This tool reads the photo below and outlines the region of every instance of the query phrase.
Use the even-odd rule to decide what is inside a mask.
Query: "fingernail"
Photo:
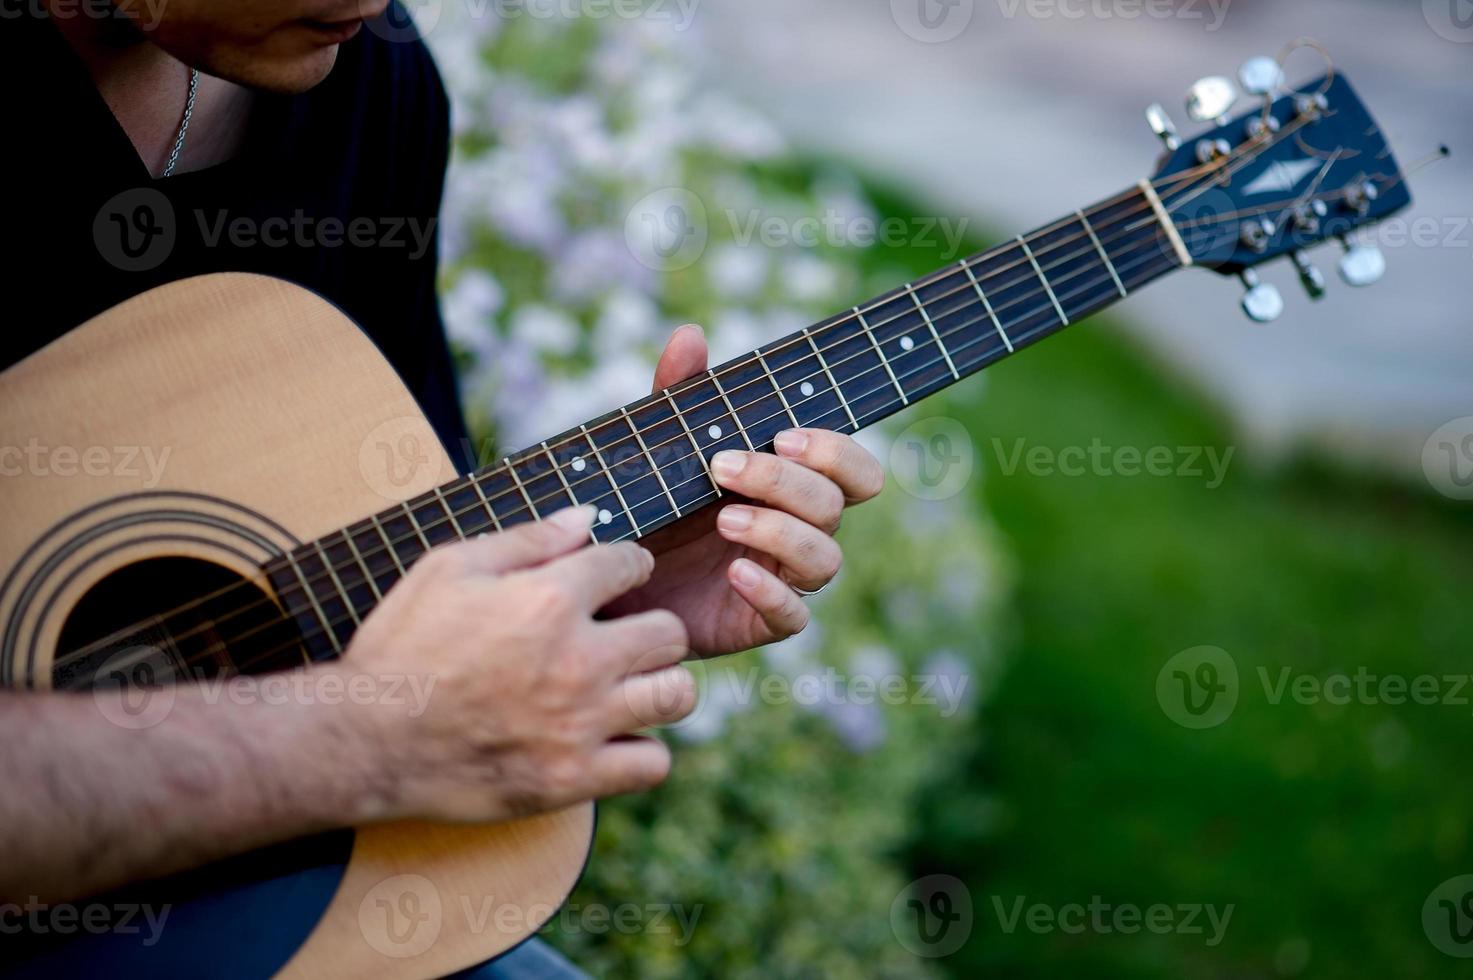
[[[754,514],[751,508],[743,506],[731,506],[724,509],[718,517],[718,525],[722,530],[733,533],[739,533],[748,530],[753,524]]]
[[[756,588],[761,582],[759,571],[756,565],[745,559],[741,559],[733,563],[732,570],[735,579],[743,586],[749,588]]]
[[[703,327],[698,324],[691,323],[684,325],[683,329],[687,329],[694,330],[699,335],[704,338],[705,334]]]
[[[747,463],[746,454],[738,451],[724,451],[717,454],[712,461],[712,466],[718,476],[725,478],[732,478],[741,473]]]
[[[590,505],[584,505],[558,511],[549,518],[548,522],[562,529],[585,531],[590,528],[596,508]]]
[[[806,434],[798,430],[785,430],[777,435],[775,442],[775,447],[780,454],[793,457],[802,455],[808,444],[809,440]]]

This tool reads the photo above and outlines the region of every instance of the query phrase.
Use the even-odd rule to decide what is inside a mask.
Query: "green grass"
[[[1435,884],[1472,870],[1473,783],[1467,778],[1473,692],[1463,689],[1464,705],[1304,705],[1287,696],[1274,705],[1259,676],[1352,674],[1361,667],[1376,675],[1467,674],[1473,667],[1473,515],[1420,494],[1308,463],[1267,471],[1256,468],[1251,449],[1238,447],[1222,487],[1208,490],[1205,478],[1002,474],[998,453],[1011,454],[1018,438],[1036,446],[1233,447],[1232,430],[1191,391],[1172,384],[1119,331],[1095,325],[1077,329],[991,371],[983,395],[950,406],[972,433],[987,475],[975,484],[975,500],[997,520],[1017,562],[1017,631],[1007,672],[990,703],[967,790],[937,793],[916,863],[957,873],[967,882],[978,914],[974,938],[949,963],[956,975],[1253,976],[1289,975],[1399,977],[1450,975],[1463,963],[1440,954],[1422,933],[1421,906]],[[1203,936],[1002,932],[992,899],[1020,896],[1053,906],[1100,897],[1109,904],[1202,903],[1236,907],[1221,945],[1209,949]],[[1156,675],[1172,654],[1201,644],[1225,648],[1241,672],[1239,705],[1221,727],[1195,732],[1172,723],[1156,700]],[[991,821],[956,819],[952,811],[993,814]]]
[[[1461,690],[1462,705],[1300,704],[1287,694],[1275,705],[1258,672],[1326,677],[1364,670],[1379,676],[1468,675],[1473,659],[1473,510],[1445,502],[1420,485],[1358,475],[1306,453],[1287,464],[1258,459],[1197,390],[1172,379],[1116,326],[1097,319],[1040,345],[913,414],[951,414],[970,430],[982,474],[968,490],[999,527],[1017,568],[1007,669],[984,709],[985,743],[967,748],[966,779],[939,787],[921,810],[911,862],[915,874],[950,873],[966,881],[976,915],[970,942],[940,965],[957,977],[1419,977],[1466,975],[1469,963],[1439,953],[1422,930],[1421,912],[1430,890],[1451,876],[1473,873],[1473,781],[1468,776],[1473,690]],[[1010,910],[1018,895],[1054,908],[1099,898],[1111,906],[1198,903],[1234,907],[1221,944],[1210,948],[1204,935],[1003,931],[993,900]],[[1205,477],[1066,476],[1002,468],[1021,438],[1031,447],[1210,447],[1235,450],[1223,485],[1209,490]],[[1206,644],[1227,650],[1239,670],[1239,701],[1229,720],[1210,730],[1189,730],[1171,722],[1156,699],[1156,676],[1175,653]],[[917,249],[867,261],[874,289],[956,258]],[[919,214],[913,204],[879,191],[882,213]]]

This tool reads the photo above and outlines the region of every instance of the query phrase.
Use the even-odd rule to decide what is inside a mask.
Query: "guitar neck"
[[[357,623],[418,558],[437,545],[538,520],[569,506],[592,505],[599,511],[591,535],[599,544],[641,538],[718,500],[722,495],[709,470],[711,457],[724,450],[771,451],[777,433],[796,426],[855,433],[1127,297],[1130,293],[1191,261],[1153,188],[1144,184],[847,311],[545,441],[498,463],[307,545],[265,567],[290,613],[299,620],[314,658],[340,654]]]

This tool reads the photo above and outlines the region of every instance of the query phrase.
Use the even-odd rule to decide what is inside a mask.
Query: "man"
[[[314,671],[434,675],[440,682],[421,717],[387,707],[209,704],[186,688],[166,721],[127,743],[127,758],[93,700],[58,694],[0,695],[0,899],[66,900],[328,828],[409,817],[489,822],[658,785],[670,770],[669,749],[637,731],[693,709],[694,685],[679,660],[743,650],[799,632],[808,620],[803,598],[836,575],[842,556],[832,537],[845,506],[873,497],[884,483],[880,465],[844,435],[797,430],[779,436],[776,455],[725,453],[712,462],[718,483],[752,504],[734,503],[632,545],[585,547],[590,516],[579,509],[491,538],[444,548],[420,562],[364,623],[342,661]],[[0,367],[13,363],[96,313],[157,284],[208,271],[247,270],[294,280],[321,292],[361,324],[404,378],[448,447],[472,465],[434,292],[436,257],[432,238],[415,247],[401,230],[434,226],[448,151],[448,103],[429,55],[388,0],[81,0],[48,0],[0,22],[0,78],[8,83],[6,184],[14,199],[2,258],[11,326],[0,334]],[[656,367],[656,390],[704,370],[708,351],[699,328],[677,330]],[[274,246],[264,228],[307,229]],[[373,220],[401,228],[397,244]],[[304,750],[329,738],[332,754]]]

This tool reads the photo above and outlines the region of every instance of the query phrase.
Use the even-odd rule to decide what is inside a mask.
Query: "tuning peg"
[[[1176,126],[1163,106],[1158,103],[1148,107],[1146,111],[1146,118],[1153,132],[1161,141],[1168,151],[1175,152],[1181,145]]]
[[[1186,105],[1189,117],[1198,122],[1218,121],[1225,118],[1239,99],[1239,91],[1232,80],[1223,76],[1211,76],[1199,80],[1190,88],[1186,100]]]
[[[1249,318],[1258,323],[1269,323],[1278,319],[1284,311],[1284,301],[1280,292],[1275,286],[1261,282],[1256,272],[1250,269],[1242,271],[1241,278],[1246,290],[1242,303],[1242,309]]]
[[[1345,252],[1339,263],[1339,273],[1341,278],[1347,285],[1358,288],[1365,287],[1375,284],[1385,275],[1387,268],[1385,256],[1378,247],[1357,244],[1341,239]]]
[[[1326,281],[1322,272],[1311,262],[1306,254],[1301,251],[1291,253],[1292,260],[1298,272],[1300,280],[1304,287],[1310,299],[1318,301],[1325,296],[1327,289]]]
[[[1285,72],[1276,59],[1264,55],[1250,59],[1242,65],[1238,74],[1239,80],[1245,92],[1254,96],[1272,97],[1282,88],[1286,80]]]

